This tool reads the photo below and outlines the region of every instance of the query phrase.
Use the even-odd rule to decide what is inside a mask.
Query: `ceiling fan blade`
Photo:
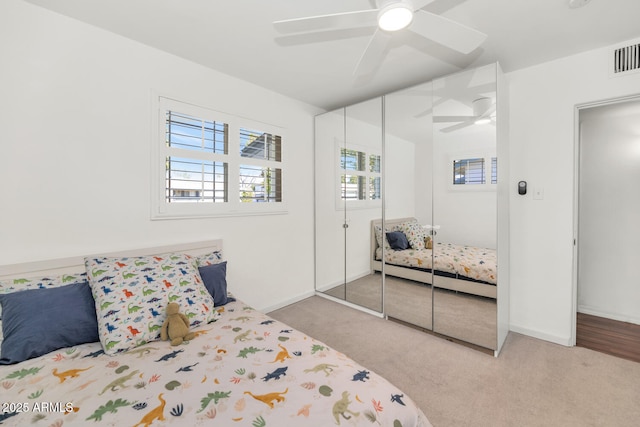
[[[440,131],[444,133],[448,133],[451,132],[465,128],[474,124],[474,120],[467,120],[467,121],[451,126],[441,129]]]
[[[413,10],[416,11],[423,8],[429,4],[434,2],[436,0],[413,0]]]
[[[487,36],[483,33],[442,16],[427,12],[423,10],[419,10],[414,15],[413,22],[410,27],[410,30],[424,37],[434,41],[440,44],[465,54],[469,53],[477,48],[486,40]]]
[[[434,116],[433,118],[433,122],[436,123],[442,123],[459,122],[463,122],[471,120],[469,119],[474,119],[474,117],[470,116]]]
[[[490,107],[482,114],[481,113],[480,118],[490,117],[496,110],[496,104],[494,103],[492,103]]]
[[[367,26],[373,26],[377,25],[377,19],[378,9],[366,10],[333,14],[274,21],[273,24],[278,31],[285,33],[308,32],[349,28]]]
[[[386,49],[391,38],[391,35],[381,30],[377,29],[371,38],[354,71],[354,76],[360,76],[368,74],[375,70],[380,63],[384,55]]]

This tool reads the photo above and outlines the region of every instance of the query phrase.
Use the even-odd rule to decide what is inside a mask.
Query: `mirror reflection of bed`
[[[415,217],[385,220],[385,234],[387,238],[383,242],[382,220],[373,220],[371,226],[371,271],[382,271],[384,258],[385,284],[385,314],[391,318],[492,350],[497,340],[496,308],[497,258],[494,249],[432,241],[428,229],[422,226]],[[397,245],[391,238],[395,232],[425,241],[424,249],[416,249],[406,244]]]

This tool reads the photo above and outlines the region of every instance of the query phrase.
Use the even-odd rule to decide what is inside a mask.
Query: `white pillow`
[[[410,244],[411,248],[418,250],[425,249],[425,238],[427,235],[425,229],[417,221],[410,221],[404,222],[400,225],[400,229],[405,235]]]

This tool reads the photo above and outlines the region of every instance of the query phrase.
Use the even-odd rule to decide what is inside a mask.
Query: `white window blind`
[[[168,155],[166,159],[166,187],[165,199],[167,203],[187,202],[191,203],[206,202],[226,202],[228,198],[228,175],[226,162],[216,162],[214,154],[228,154],[228,124],[220,122],[209,121],[167,109],[165,113],[165,139]],[[199,153],[199,158],[190,156]]]
[[[381,200],[381,156],[356,149],[340,148],[340,163],[341,177],[340,186],[341,200],[346,201],[356,201]]]
[[[454,188],[465,188],[488,189],[488,186],[497,184],[497,157],[481,157],[480,156],[452,160],[452,165],[450,181]]]
[[[470,159],[453,160],[453,185],[464,185],[485,184],[485,177],[484,158],[474,158]]]
[[[496,157],[492,157],[491,160],[491,184],[497,184],[497,159]]]

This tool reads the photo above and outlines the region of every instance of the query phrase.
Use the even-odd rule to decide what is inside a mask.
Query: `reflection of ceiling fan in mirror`
[[[341,30],[355,27],[372,26],[378,26],[372,36],[354,71],[354,75],[363,75],[373,72],[381,61],[394,32],[406,29],[449,48],[464,54],[470,53],[482,44],[487,36],[476,30],[436,14],[421,9],[435,0],[376,0],[377,9],[372,9],[275,21],[274,26],[283,33],[296,33],[329,30]]]
[[[495,112],[496,108],[495,104],[491,98],[483,97],[475,99],[472,103],[473,113],[471,116],[433,116],[433,123],[458,123],[454,125],[440,129],[440,131],[445,133],[454,131],[473,125],[479,125],[492,123],[494,119],[493,115]]]

